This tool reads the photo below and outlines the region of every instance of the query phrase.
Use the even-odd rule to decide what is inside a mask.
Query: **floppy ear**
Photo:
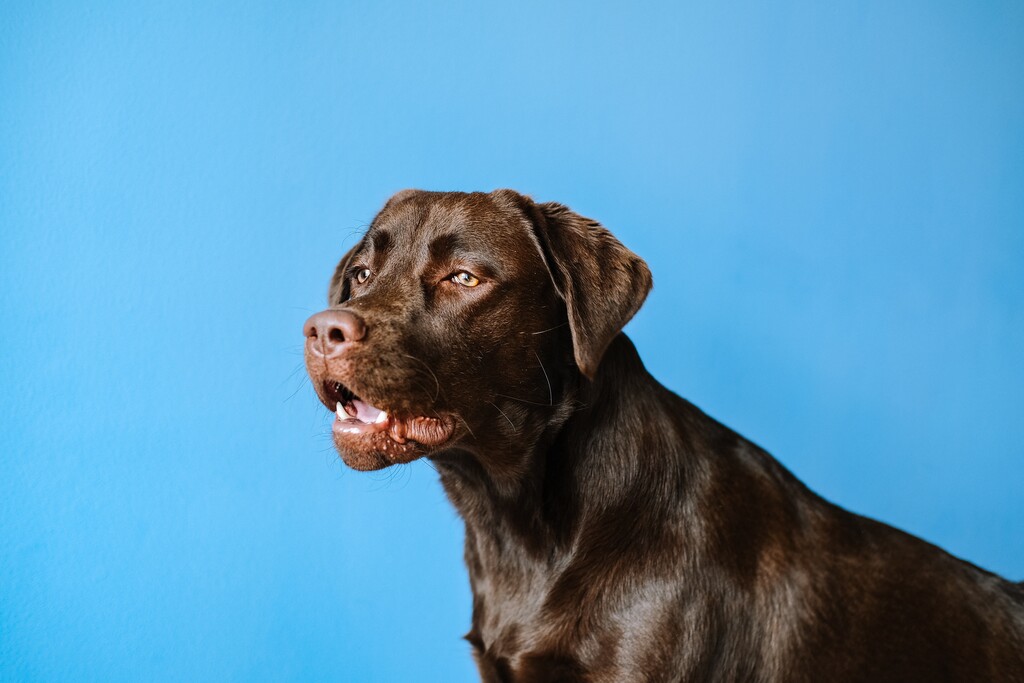
[[[652,286],[652,276],[645,262],[619,242],[611,233],[597,222],[579,215],[559,203],[536,204],[541,215],[536,232],[555,287],[566,303],[576,363],[582,374],[592,379],[609,344],[642,305]]]
[[[350,298],[350,291],[349,282],[346,274],[351,264],[352,259],[362,246],[365,238],[358,241],[342,258],[336,268],[329,285],[328,294],[328,305],[332,307],[337,306],[346,301]]]

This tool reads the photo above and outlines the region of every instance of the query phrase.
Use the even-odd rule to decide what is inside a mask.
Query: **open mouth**
[[[451,418],[419,416],[396,416],[362,399],[346,386],[339,382],[328,380],[323,383],[323,395],[328,406],[334,404],[335,414],[333,429],[336,436],[346,440],[367,436],[380,435],[397,444],[413,446],[419,444],[432,447],[439,446],[448,441],[454,431],[454,422]]]
[[[361,400],[350,390],[339,382],[333,382],[327,393],[329,397],[335,399],[335,412],[339,421],[365,425],[375,425],[385,423],[390,418],[386,412]]]

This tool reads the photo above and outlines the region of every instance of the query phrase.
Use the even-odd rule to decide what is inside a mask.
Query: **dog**
[[[470,641],[483,682],[606,681],[1024,681],[1024,586],[989,573],[907,533],[839,508],[813,493],[767,453],[659,384],[647,371],[622,329],[639,309],[653,284],[648,266],[601,225],[557,203],[539,203],[510,189],[477,194],[405,190],[390,198],[357,244],[341,259],[329,283],[329,307],[304,323],[306,368],[320,400],[335,413],[332,438],[344,462],[356,470],[373,470],[429,457],[449,499],[465,522],[465,558],[474,599]]]

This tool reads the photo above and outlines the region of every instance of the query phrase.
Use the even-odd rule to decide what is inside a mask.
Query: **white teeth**
[[[376,418],[374,422],[376,424],[382,423],[388,419],[388,414],[381,410],[379,414]]]
[[[336,414],[339,419],[343,420],[347,419],[347,415],[345,413],[341,402],[337,402],[336,407]]]

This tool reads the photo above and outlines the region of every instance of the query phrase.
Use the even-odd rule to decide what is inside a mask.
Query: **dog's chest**
[[[509,655],[534,645],[536,641],[545,639],[545,631],[550,629],[551,618],[548,603],[557,574],[548,567],[521,557],[497,554],[483,557],[470,572],[474,595],[474,626],[479,632],[479,636],[488,646]]]
[[[635,653],[647,650],[643,643],[657,640],[653,632],[668,614],[661,600],[637,598],[624,605],[622,600],[587,600],[565,597],[565,567],[560,563],[529,562],[520,557],[496,557],[470,564],[474,596],[473,630],[469,638],[477,648],[476,656],[482,668],[497,671],[493,680],[516,681],[575,680],[584,678],[595,681],[621,680],[620,672],[633,663],[623,658],[623,643],[629,640]]]

